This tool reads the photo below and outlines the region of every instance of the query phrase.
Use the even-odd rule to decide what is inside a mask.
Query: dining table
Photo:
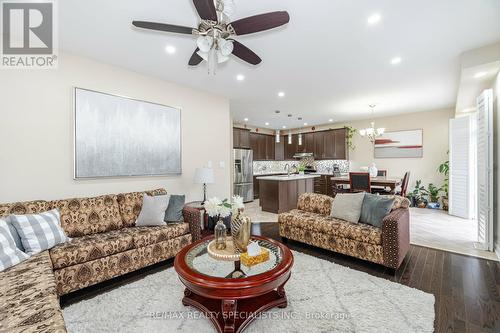
[[[396,187],[402,185],[402,177],[380,176],[375,177],[370,177],[370,182],[372,187],[377,187],[390,188],[390,193],[394,195]],[[340,175],[342,176],[332,177],[331,179],[332,185],[350,185],[349,175]]]

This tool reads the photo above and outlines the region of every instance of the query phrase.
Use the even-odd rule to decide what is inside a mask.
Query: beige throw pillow
[[[353,223],[358,223],[360,218],[362,206],[365,194],[364,192],[359,192],[361,193],[337,194],[335,197],[332,204],[331,213],[331,217],[344,220]]]

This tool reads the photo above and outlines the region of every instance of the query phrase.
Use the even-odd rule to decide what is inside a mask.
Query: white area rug
[[[287,308],[268,311],[264,316],[253,321],[245,332],[392,332],[403,333],[416,332],[420,333],[433,332],[434,312],[434,296],[430,294],[379,278],[301,253],[294,252],[295,261],[290,281],[285,286],[289,303]],[[147,276],[140,280],[118,288],[84,301],[73,304],[62,310],[69,333],[90,332],[194,332],[198,333],[215,332],[209,319],[202,317],[200,312],[190,307],[184,307],[181,303],[184,289],[173,267],[163,271]]]

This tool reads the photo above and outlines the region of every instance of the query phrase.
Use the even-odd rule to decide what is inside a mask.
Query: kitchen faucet
[[[290,174],[290,166],[287,162],[284,166],[285,171],[287,172],[287,175],[289,178]]]

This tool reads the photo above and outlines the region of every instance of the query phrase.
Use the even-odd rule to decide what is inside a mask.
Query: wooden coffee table
[[[207,252],[207,245],[214,237],[210,236],[183,248],[176,256],[174,265],[181,281],[186,287],[182,301],[185,306],[190,305],[202,311],[213,323],[218,332],[242,332],[258,314],[274,307],[283,308],[287,306],[287,301],[284,286],[290,277],[293,264],[293,256],[290,250],[284,245],[269,238],[253,236],[252,239],[270,251],[270,259],[266,262],[249,268],[239,262],[229,262],[212,259]],[[241,271],[245,277],[237,278],[227,278],[236,270]]]

